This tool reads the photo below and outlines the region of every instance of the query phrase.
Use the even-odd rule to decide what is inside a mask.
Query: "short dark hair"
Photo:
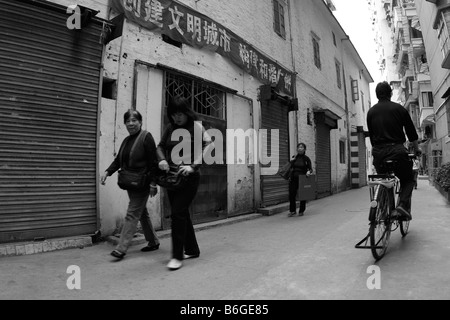
[[[131,109],[130,109],[124,113],[124,124],[133,116],[139,121],[142,123],[142,116],[139,111]]]
[[[392,95],[392,89],[389,83],[385,81],[384,82],[380,82],[376,87],[376,95],[378,99],[383,99],[383,98],[387,99],[391,99]]]
[[[191,123],[192,123],[197,120],[197,114],[192,110],[188,99],[181,96],[177,96],[170,99],[168,104],[167,107],[167,115],[170,122],[170,123],[174,123],[172,118],[172,114],[173,115],[177,113],[182,113],[186,115]]]
[[[302,142],[301,142],[297,144],[297,149],[299,146],[303,146],[305,150],[307,149],[306,144]]]

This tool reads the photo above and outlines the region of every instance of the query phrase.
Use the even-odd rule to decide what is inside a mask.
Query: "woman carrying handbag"
[[[129,202],[124,224],[121,231],[119,242],[115,250],[111,251],[112,256],[120,260],[124,258],[130,245],[132,239],[136,231],[138,222],[140,220],[145,237],[149,244],[140,251],[144,252],[157,250],[160,245],[158,238],[152,225],[146,205],[149,197],[154,197],[157,193],[157,187],[154,181],[154,175],[157,169],[156,158],[156,146],[152,135],[148,132],[142,129],[142,116],[137,110],[128,110],[124,115],[124,123],[130,135],[125,138],[115,159],[101,177],[101,184],[105,186],[106,178],[119,170],[119,176],[118,183],[121,188],[127,191],[129,198]]]
[[[167,192],[171,208],[172,257],[167,266],[170,270],[176,270],[182,267],[182,260],[190,258],[199,258],[200,252],[189,210],[189,208],[196,195],[200,181],[200,165],[203,161],[203,154],[206,147],[211,144],[211,139],[197,120],[197,115],[190,107],[189,103],[185,98],[179,97],[175,97],[168,103],[167,110],[167,117],[170,122],[165,131],[157,148],[157,156],[159,169],[167,172],[178,165],[177,174],[187,177],[182,187],[175,190],[167,188]],[[191,153],[183,149],[183,155],[179,156],[179,151],[175,152],[176,160],[172,153],[173,149],[181,142],[172,140],[173,133],[177,131],[181,133],[185,132],[189,132],[190,141],[185,141],[183,137],[183,143],[189,143]],[[194,130],[199,130],[203,137],[202,144],[198,154],[194,154],[197,149],[194,145]]]
[[[306,145],[303,143],[299,143],[297,146],[297,154],[293,160],[291,160],[291,166],[289,182],[289,194],[290,208],[288,216],[291,217],[296,215],[296,202],[297,194],[299,187],[299,175],[303,175],[310,176],[312,173],[312,166],[310,158],[306,154]],[[303,216],[306,209],[306,200],[300,200],[300,206],[298,215]]]

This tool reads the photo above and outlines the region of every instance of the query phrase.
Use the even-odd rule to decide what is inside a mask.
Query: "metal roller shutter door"
[[[96,177],[98,104],[100,73],[103,45],[99,43],[103,27],[96,23],[91,23],[81,31],[69,31],[66,26],[67,15],[63,12],[31,4],[25,1],[12,1],[0,0],[0,204],[0,242],[31,240],[37,237],[47,238],[91,233],[97,229],[97,181]]]
[[[317,182],[317,194],[318,198],[322,198],[331,195],[331,159],[330,150],[331,146],[330,137],[330,128],[327,124],[317,123],[316,129],[317,131],[317,148],[316,152],[317,164],[316,172]]]
[[[281,166],[287,162],[290,158],[289,153],[289,122],[288,114],[289,110],[288,106],[282,104],[276,101],[262,101],[262,129],[279,129],[279,156],[278,163],[275,165]],[[263,205],[266,206],[287,202],[289,201],[289,186],[287,181],[276,175],[271,176],[262,176],[262,197]],[[268,139],[270,141],[270,135]]]

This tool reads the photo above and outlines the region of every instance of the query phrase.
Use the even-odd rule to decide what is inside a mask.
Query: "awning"
[[[328,109],[317,109],[313,111],[315,115],[315,120],[319,123],[323,123],[327,125],[332,129],[337,129],[338,127],[337,121],[341,119],[342,118],[330,110]]]
[[[443,96],[441,97],[444,99],[445,99],[450,96],[450,86],[445,92]]]
[[[434,114],[432,114],[428,116],[423,120],[422,125],[425,124],[435,124],[435,118]]]

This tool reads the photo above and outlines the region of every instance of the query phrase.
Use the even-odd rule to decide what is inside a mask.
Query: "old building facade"
[[[424,38],[431,78],[431,94],[428,100],[433,102],[433,112],[428,119],[431,130],[424,133],[430,142],[426,145],[429,158],[429,167],[434,169],[441,166],[442,164],[450,162],[450,107],[449,96],[450,78],[449,31],[449,26],[448,17],[450,14],[450,2],[446,1],[415,1],[416,8]]]
[[[409,111],[421,139],[420,145],[424,153],[421,160],[423,173],[430,174],[443,163],[449,161],[449,119],[446,96],[448,71],[445,67],[446,50],[445,8],[446,2],[432,1],[394,0],[368,0],[372,9],[372,17],[375,29],[378,33],[376,39],[379,46],[379,62],[381,78],[391,83],[394,88],[393,100],[403,105]]]
[[[193,221],[199,223],[255,212],[262,208],[288,201],[288,183],[276,175],[276,169],[295,155],[297,142],[306,142],[317,178],[319,198],[365,185],[368,159],[365,137],[365,115],[371,103],[369,85],[373,80],[353,45],[333,15],[331,1],[302,1],[266,0],[256,3],[250,0],[208,1],[79,0],[76,4],[93,17],[79,30],[69,30],[65,23],[74,11],[62,12],[75,3],[68,0],[40,1],[16,0],[13,5],[1,0],[0,5],[11,13],[18,10],[34,12],[36,6],[52,17],[58,15],[59,38],[70,39],[59,44],[68,61],[60,61],[77,70],[76,60],[86,54],[86,70],[75,74],[48,69],[58,59],[38,52],[31,54],[28,64],[13,55],[20,49],[0,50],[1,57],[12,61],[8,74],[19,73],[19,79],[7,80],[21,88],[27,80],[25,71],[33,72],[48,82],[46,87],[59,88],[66,82],[72,89],[44,94],[39,84],[28,84],[37,91],[28,99],[37,106],[32,110],[24,106],[23,99],[13,88],[0,91],[0,99],[9,103],[1,111],[10,118],[36,129],[35,133],[17,139],[18,128],[11,128],[0,148],[9,149],[10,154],[1,156],[7,163],[0,174],[16,181],[2,184],[2,226],[3,242],[86,233],[100,229],[105,236],[119,229],[127,205],[126,193],[117,187],[114,175],[105,186],[99,186],[98,177],[114,158],[123,139],[127,134],[121,117],[130,107],[139,110],[144,118],[143,127],[151,132],[158,143],[166,124],[165,106],[170,97],[181,94],[188,98],[206,129],[214,136],[216,145],[223,153],[223,160],[203,167],[201,185],[192,209]],[[147,202],[152,221],[157,229],[170,229],[169,210],[164,191],[160,190],[159,194]],[[37,201],[43,195],[59,199],[68,207],[65,218],[47,213],[48,201]],[[22,35],[24,48],[40,48],[46,40]],[[21,219],[37,221],[26,234],[13,214],[21,214]],[[89,27],[97,38],[88,41],[87,49],[81,46]],[[33,26],[46,19],[25,13],[20,19],[30,18]],[[37,172],[42,172],[40,182],[33,186],[23,181],[28,177],[37,178]],[[20,26],[7,19],[1,21],[11,30],[20,30]],[[16,208],[11,199],[28,203],[28,207]],[[29,63],[37,55],[43,59],[38,65]],[[38,226],[44,215],[48,225]],[[63,174],[67,173],[60,183],[53,182]],[[41,202],[39,212],[33,207],[36,202]],[[47,126],[56,131],[40,132]],[[23,162],[19,169],[13,158]],[[29,174],[19,172],[21,168],[28,168]],[[245,152],[238,153],[243,144]]]

